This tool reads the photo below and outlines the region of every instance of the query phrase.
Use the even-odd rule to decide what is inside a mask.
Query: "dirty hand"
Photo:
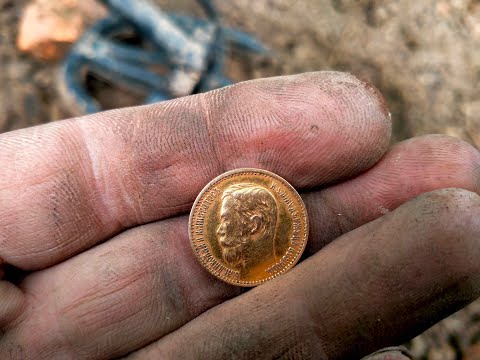
[[[209,93],[143,107],[112,111],[0,135],[0,256],[8,266],[0,285],[0,359],[98,359],[128,355],[144,359],[291,358],[342,359],[364,355],[381,347],[402,342],[476,298],[480,289],[480,202],[480,154],[465,142],[445,136],[426,136],[404,141],[389,148],[391,124],[383,99],[373,87],[347,74],[327,72],[252,81]],[[259,167],[281,175],[302,192],[309,213],[311,230],[306,259],[290,272],[249,291],[223,283],[209,275],[193,256],[187,233],[188,211],[201,188],[221,172],[240,167]]]

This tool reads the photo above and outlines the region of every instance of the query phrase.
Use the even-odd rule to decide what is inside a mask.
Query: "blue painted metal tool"
[[[267,55],[268,51],[261,43],[245,32],[221,26],[218,20],[218,14],[210,0],[198,0],[207,15],[207,19],[203,19],[162,11],[148,0],[101,0],[110,10],[112,15],[98,22],[84,34],[82,38],[73,46],[63,65],[61,90],[70,105],[76,106],[81,113],[93,113],[101,110],[100,104],[86,91],[85,78],[87,73],[93,73],[112,83],[146,95],[146,103],[161,101],[176,97],[210,90],[233,83],[224,74],[225,53],[229,44],[243,51],[255,54]],[[134,32],[141,40],[144,46],[129,45],[118,40],[123,34]],[[160,73],[151,69],[160,66],[165,72]]]

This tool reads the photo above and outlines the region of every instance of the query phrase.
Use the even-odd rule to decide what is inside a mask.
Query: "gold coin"
[[[228,283],[241,286],[255,286],[286,272],[297,263],[305,248],[308,235],[308,221],[305,206],[300,196],[288,182],[279,176],[265,170],[244,168],[227,172],[214,179],[200,192],[191,210],[189,222],[189,236],[194,253],[200,262],[211,274]]]

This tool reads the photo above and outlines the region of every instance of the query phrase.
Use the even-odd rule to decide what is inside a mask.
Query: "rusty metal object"
[[[111,84],[127,89],[137,94],[144,95],[146,104],[210,90],[233,84],[224,74],[224,61],[226,49],[229,45],[251,53],[266,54],[266,49],[251,36],[241,31],[221,26],[213,4],[208,0],[199,0],[209,19],[202,19],[163,11],[148,0],[103,0],[104,5],[111,11],[111,16],[96,23],[75,45],[66,59],[59,80],[59,89],[68,108],[73,109],[75,114],[93,113],[102,110],[101,104],[88,92],[85,79],[88,73]],[[134,36],[140,44],[130,44],[120,41],[121,36]]]
[[[200,263],[212,274],[223,281],[240,286],[254,286],[276,277],[291,269],[298,261],[305,248],[308,236],[308,220],[305,206],[300,196],[290,184],[277,175],[264,170],[254,169],[237,169],[223,174],[211,181],[198,196],[192,208],[189,223],[189,232],[192,248]]]

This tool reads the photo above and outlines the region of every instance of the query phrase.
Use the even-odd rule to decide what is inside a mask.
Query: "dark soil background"
[[[394,123],[394,141],[429,133],[443,133],[461,138],[479,147],[480,143],[480,0],[405,0],[401,1],[351,0],[232,0],[217,1],[224,23],[252,33],[274,51],[271,58],[247,56],[232,53],[227,67],[229,76],[236,81],[268,76],[289,74],[318,70],[335,70],[348,71],[375,84],[387,98]],[[65,103],[57,86],[58,62],[45,62],[18,51],[16,44],[19,20],[27,0],[0,0],[0,132],[7,131],[57,120],[76,115]],[[407,344],[416,359],[446,360],[455,359],[480,359],[480,300],[450,317]],[[141,97],[132,95],[124,89],[113,89],[100,81],[91,80],[90,88],[107,108],[126,106],[142,103]],[[202,14],[194,0],[157,0],[161,7],[189,14]]]

